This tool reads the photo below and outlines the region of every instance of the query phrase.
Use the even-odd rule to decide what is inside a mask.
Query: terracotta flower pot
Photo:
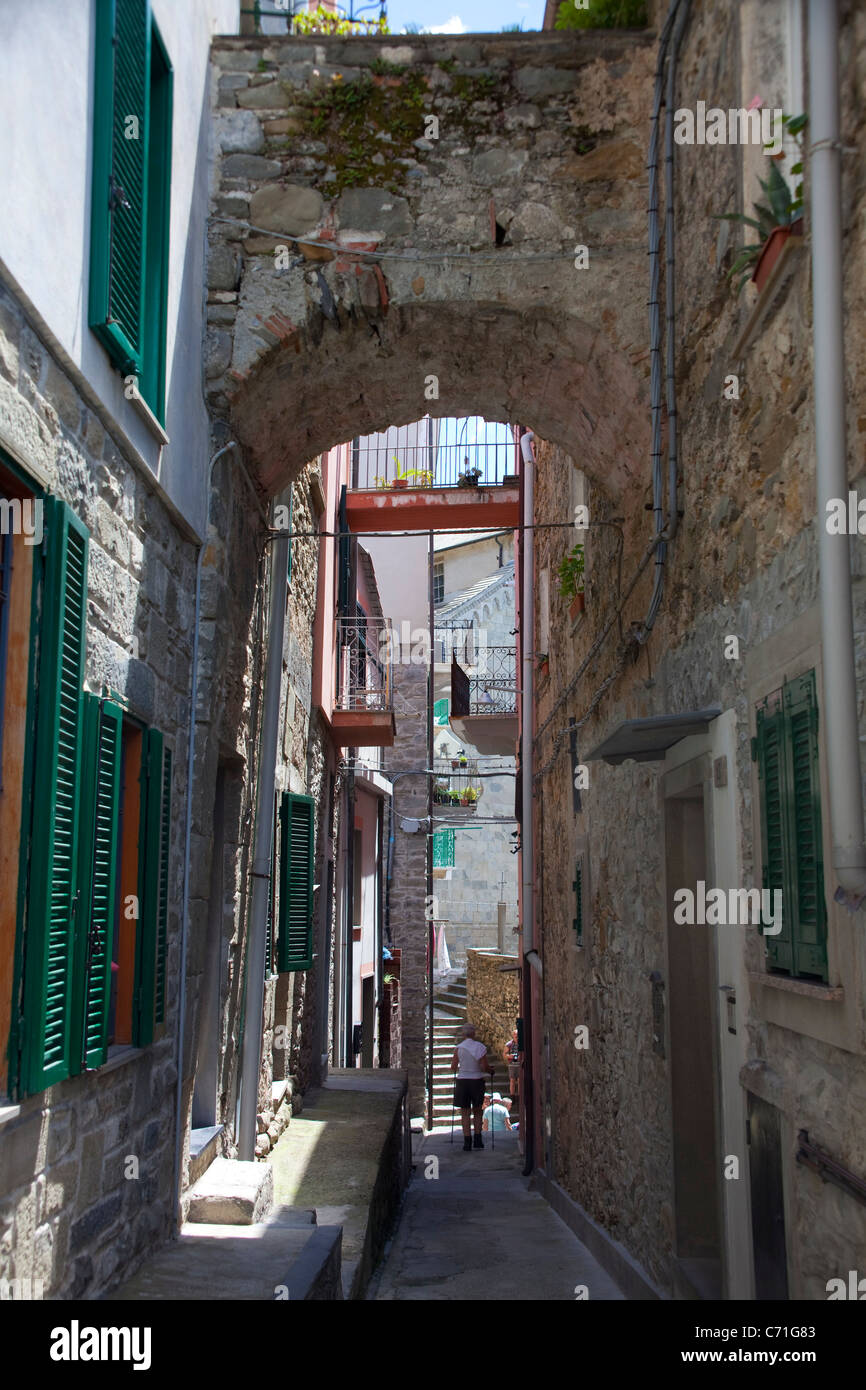
[[[404,489],[408,487],[408,479],[404,478],[395,478],[392,482],[391,486],[395,489]]]
[[[575,595],[570,605],[569,612],[571,618],[573,619],[577,617],[579,613],[584,611],[585,607],[585,594],[581,591]]]
[[[773,268],[777,262],[789,237],[802,235],[802,218],[798,218],[787,227],[775,227],[765,243],[756,263],[752,278],[753,282],[760,293],[767,281]]]

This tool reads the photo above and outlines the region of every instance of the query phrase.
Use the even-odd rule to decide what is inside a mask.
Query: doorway
[[[722,1295],[720,1192],[722,1161],[719,1142],[716,1049],[717,1026],[714,928],[701,923],[679,924],[673,918],[674,892],[688,888],[698,900],[697,883],[708,881],[707,822],[703,781],[695,780],[677,790],[669,789],[665,804],[669,998],[669,1028],[676,1251],[678,1293],[685,1298],[719,1299]]]

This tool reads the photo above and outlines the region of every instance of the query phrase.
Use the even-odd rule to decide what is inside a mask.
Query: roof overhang
[[[710,723],[721,715],[720,707],[712,707],[676,715],[664,715],[641,719],[624,721],[587,756],[587,761],[602,760],[611,765],[618,765],[630,759],[639,762],[663,760],[669,748],[687,737],[706,733]]]

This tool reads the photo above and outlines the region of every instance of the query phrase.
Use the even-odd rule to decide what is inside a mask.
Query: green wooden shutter
[[[86,648],[86,616],[88,531],[72,511],[57,498],[44,500],[45,563],[38,598],[38,671],[34,694],[36,702],[32,813],[25,901],[25,941],[20,1084],[27,1093],[38,1092],[70,1075],[71,1027],[76,902],[82,719],[82,686]]]
[[[274,932],[273,927],[276,896],[278,865],[278,845],[280,821],[280,793],[276,791],[274,801],[274,815],[271,862],[271,873],[268,896],[268,906],[266,927],[265,976],[266,980],[274,971]]]
[[[784,685],[784,700],[789,762],[789,828],[791,857],[790,890],[792,896],[790,916],[793,924],[794,970],[797,975],[815,975],[824,980],[828,978],[826,940],[826,906],[824,894],[822,836],[817,732],[818,716],[814,670]]]
[[[433,708],[434,724],[438,726],[449,726],[449,700],[447,697],[435,702]]]
[[[165,748],[163,753],[160,816],[159,862],[157,874],[158,888],[156,958],[155,1020],[158,1025],[165,1020],[168,923],[168,880],[170,857],[171,797],[172,755],[170,748]]]
[[[71,1070],[100,1067],[106,1060],[113,938],[117,911],[117,862],[122,736],[122,712],[117,706],[86,693],[84,697],[81,814],[79,842],[79,904],[74,993]]]
[[[756,747],[758,766],[763,868],[763,888],[771,893],[778,889],[782,891],[782,929],[777,935],[762,935],[770,967],[791,971],[793,967],[793,924],[788,877],[786,798],[787,783],[786,772],[784,716],[781,709],[771,712],[765,706],[757,709],[757,730]]]
[[[281,800],[281,841],[278,968],[281,973],[309,969],[313,961],[314,802],[310,796],[284,793]]]
[[[573,920],[573,926],[576,936],[576,942],[578,946],[582,946],[583,926],[583,892],[582,879],[583,867],[582,860],[578,859],[576,865],[576,874],[572,886],[575,892],[575,916]]]
[[[291,582],[292,575],[293,553],[293,538],[290,534],[288,542],[287,583]],[[289,490],[288,515],[288,529],[291,533],[293,525],[293,486]]]
[[[144,361],[145,285],[151,24],[149,0],[97,0],[96,19],[94,101],[94,149],[92,193],[89,322],[122,373],[141,376]],[[137,121],[137,138],[130,137]]]
[[[165,942],[167,926],[167,893],[170,769],[170,754],[165,750],[162,732],[147,728],[143,738],[141,781],[141,812],[139,842],[139,892],[140,912],[137,957],[133,1041],[138,1046],[148,1046],[153,1040],[154,1023],[159,1021],[157,985],[161,973],[164,1005]]]
[[[433,831],[433,867],[453,867],[455,863],[455,833],[453,829]]]

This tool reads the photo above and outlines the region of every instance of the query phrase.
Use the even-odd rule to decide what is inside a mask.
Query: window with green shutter
[[[763,935],[770,970],[827,981],[827,918],[823,876],[822,821],[820,799],[816,678],[814,670],[786,683],[781,690],[765,699],[757,711],[753,755],[758,765],[764,889],[782,892],[782,931]]]
[[[278,927],[278,968],[281,973],[310,969],[313,963],[313,886],[314,864],[314,803],[312,797],[285,792],[281,797],[280,814],[280,830],[281,834]]]
[[[455,867],[455,833],[453,829],[433,831],[433,868]]]
[[[149,0],[96,0],[93,163],[89,322],[120,372],[137,379],[140,394],[160,420],[164,422],[165,358],[172,107],[172,70],[151,13]]]
[[[93,1069],[106,1062],[113,945],[117,909],[117,874],[122,736],[122,710],[110,702],[85,693],[84,702],[78,885],[80,929],[76,941],[72,1034],[74,1043],[71,1070]]]
[[[18,936],[26,944],[17,961],[22,977],[20,993],[22,1018],[13,1022],[16,1049],[21,1053],[16,1085],[26,1093],[36,1093],[69,1076],[76,1055],[71,1031],[77,901],[77,870],[82,739],[82,684],[85,659],[88,531],[71,510],[55,497],[44,499],[44,559],[34,572],[35,669],[28,712],[30,750],[25,768],[25,784],[30,786],[28,825],[21,838]]]
[[[578,947],[583,945],[583,858],[577,858],[575,877],[572,885],[575,895],[575,916],[572,923]]]
[[[171,773],[171,751],[165,747],[163,734],[149,728],[145,732],[141,774],[141,814],[139,836],[139,891],[140,915],[136,957],[136,975],[134,1001],[133,1042],[139,1046],[149,1045],[153,1039],[155,1025],[164,1021],[167,935]]]

